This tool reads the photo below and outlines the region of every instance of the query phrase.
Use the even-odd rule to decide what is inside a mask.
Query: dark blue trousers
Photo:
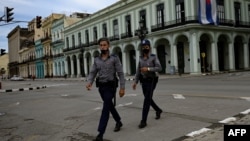
[[[113,117],[116,122],[119,122],[121,119],[119,115],[119,114],[115,108],[115,107],[112,100],[114,97],[116,93],[116,88],[115,88],[111,86],[100,86],[99,88],[99,92],[101,97],[103,101],[103,107],[101,117],[99,123],[98,130],[100,134],[104,134],[108,123],[110,113],[111,113]]]
[[[150,105],[152,106],[155,111],[161,111],[161,110],[154,101],[153,98],[153,93],[157,83],[156,83],[152,81],[145,81],[147,82],[142,82],[142,88],[144,96],[143,110],[142,113],[142,121],[146,122],[147,120],[148,115],[150,107]]]

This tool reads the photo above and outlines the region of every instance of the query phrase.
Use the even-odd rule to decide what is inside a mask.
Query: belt
[[[147,78],[143,78],[142,77],[141,82],[153,82],[151,81],[157,82],[158,81],[158,77],[145,77]]]
[[[151,81],[152,81],[156,78],[142,78],[142,81],[145,81],[143,82],[148,81],[146,82]]]
[[[106,82],[99,82],[99,86],[114,86],[115,85],[115,81],[110,81]]]

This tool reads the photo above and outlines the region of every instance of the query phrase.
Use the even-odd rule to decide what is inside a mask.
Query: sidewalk
[[[175,78],[179,78],[192,77],[199,76],[210,75],[208,74],[200,74],[196,75],[184,74],[180,76],[177,74],[173,75],[167,74],[163,74],[165,75],[159,75],[159,79],[164,79]],[[65,78],[67,79],[63,78],[52,78],[36,79],[35,82],[36,80],[41,81],[45,80],[48,81],[48,80],[55,81],[87,81],[87,78],[85,77],[82,77],[78,78]],[[125,76],[125,79],[128,81],[132,81],[134,80],[134,76],[130,75],[131,76]]]
[[[192,132],[188,134],[185,136],[181,137],[175,141],[224,141],[224,125],[249,125],[250,127],[250,109],[249,109],[245,111],[244,111],[233,117],[228,118],[219,122],[215,124],[213,124],[208,127],[203,128],[197,131]],[[248,135],[250,134],[248,133],[247,133]]]

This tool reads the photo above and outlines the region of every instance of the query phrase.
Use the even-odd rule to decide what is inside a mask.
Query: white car
[[[14,76],[10,78],[10,80],[15,81],[23,81],[24,79],[24,78],[20,76],[14,75]]]

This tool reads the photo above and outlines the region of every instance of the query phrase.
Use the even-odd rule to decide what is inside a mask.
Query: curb
[[[250,109],[247,110],[242,112],[240,112],[240,113],[233,116],[234,117],[229,117],[225,119],[212,124],[206,127],[202,128],[199,130],[188,133],[188,134],[175,139],[172,141],[183,141],[190,139],[195,140],[195,137],[199,136],[199,135],[207,133],[208,131],[212,131],[219,127],[223,127],[226,124],[233,122],[237,120],[239,120],[249,115],[250,113]]]
[[[86,82],[88,80],[86,79],[72,79],[68,78],[70,79],[50,79],[38,80],[41,81],[66,81],[64,80],[69,81],[82,81]],[[126,81],[133,81],[136,79],[132,78],[125,78]]]
[[[24,88],[12,89],[0,90],[0,94],[2,92],[9,92],[22,91],[34,90],[39,89],[47,88],[47,86],[43,85],[45,86],[35,87]]]

